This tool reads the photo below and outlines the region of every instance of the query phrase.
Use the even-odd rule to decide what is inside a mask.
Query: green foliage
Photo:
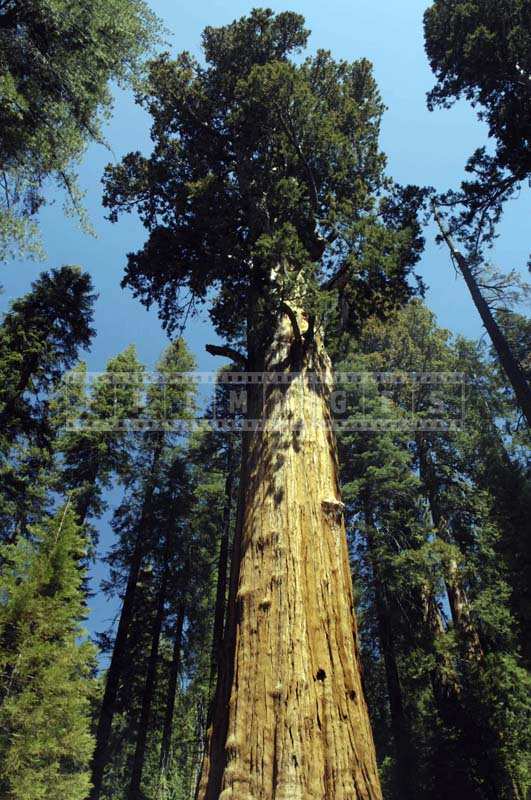
[[[94,298],[90,276],[73,267],[64,267],[43,274],[33,283],[29,294],[13,302],[0,327],[0,356],[3,378],[0,400],[0,413],[3,440],[22,431],[32,435],[38,431],[42,418],[42,407],[46,408],[46,401],[33,405],[38,395],[47,395],[57,384],[63,372],[73,364],[80,348],[88,348],[95,331],[91,328]],[[25,393],[30,393],[31,399],[26,398]]]
[[[460,192],[448,192],[442,202],[457,209],[452,221],[453,226],[469,248],[471,256],[477,256],[480,245],[492,243],[496,224],[500,218],[504,204],[531,172],[531,19],[527,0],[436,0],[425,12],[424,23],[426,52],[438,82],[428,96],[428,107],[449,107],[462,96],[478,108],[478,115],[488,126],[490,138],[494,140],[495,152],[491,155],[485,147],[478,148],[469,160],[466,168],[472,177],[464,181]]]
[[[86,542],[75,521],[75,516],[68,504],[31,529],[31,540],[22,536],[15,545],[2,546],[2,571],[0,579],[0,658],[1,692],[0,720],[1,796],[7,800],[39,800],[50,797],[60,797],[66,800],[84,800],[89,786],[88,764],[93,744],[89,729],[89,709],[94,663],[94,648],[85,641],[81,623],[86,614],[82,589],[83,572],[79,564],[86,551]]]
[[[403,724],[415,765],[407,784],[416,796],[494,798],[524,797],[529,780],[525,741],[528,736],[528,678],[522,666],[518,640],[525,644],[528,621],[526,614],[528,548],[523,533],[527,526],[529,490],[525,467],[506,448],[512,440],[498,429],[500,415],[511,416],[496,370],[481,347],[462,340],[453,341],[447,331],[438,328],[432,314],[416,300],[385,322],[370,319],[357,342],[344,341],[342,371],[450,372],[459,370],[473,377],[467,389],[467,416],[465,429],[457,433],[403,432],[344,432],[339,439],[344,493],[361,606],[361,633],[369,700],[384,781],[390,797],[404,800],[404,754],[396,740],[397,696],[402,705]],[[411,386],[399,383],[382,393],[377,380],[368,377],[347,387],[354,419],[363,403],[363,418],[398,422],[429,417],[432,405],[442,400],[447,414],[458,408],[459,394],[447,386],[442,396],[421,383],[416,385],[414,413],[411,404]],[[450,602],[457,587],[464,607],[458,617]],[[398,685],[389,681],[389,664],[396,662]],[[373,706],[384,698],[387,709]]]
[[[52,446],[55,436],[50,407],[51,396],[58,386],[64,371],[70,368],[78,357],[80,349],[87,349],[94,334],[92,323],[94,296],[90,277],[78,268],[64,267],[42,274],[33,284],[29,293],[13,302],[0,325],[0,367],[2,382],[0,389],[0,470],[2,481],[0,496],[0,521],[3,540],[25,529],[29,522],[42,514],[45,491],[52,479]]]
[[[170,331],[183,321],[183,312],[208,301],[214,326],[222,336],[239,342],[246,328],[263,347],[272,329],[270,323],[285,300],[295,296],[313,312],[321,300],[319,282],[340,268],[349,278],[349,299],[352,309],[382,311],[410,296],[412,289],[406,280],[422,246],[415,214],[424,195],[416,189],[395,190],[384,174],[385,158],[377,144],[383,106],[368,61],[334,61],[326,50],[297,64],[291,58],[306,46],[308,34],[299,15],[255,9],[250,15],[222,28],[206,28],[202,37],[206,67],[184,52],[173,61],[166,54],[151,63],[149,78],[138,100],[153,118],[154,152],[148,158],[134,152],[106,170],[104,203],[109,209],[112,222],[122,213],[137,210],[150,236],[143,249],[130,255],[124,281],[145,304],[158,303],[163,323]],[[403,206],[391,199],[402,192]]]
[[[145,370],[138,360],[135,348],[130,346],[109,361],[104,373],[95,377],[90,383],[85,364],[80,363],[65,376],[52,401],[53,424],[56,435],[55,447],[56,457],[56,486],[69,490],[80,520],[84,523],[90,515],[98,516],[103,512],[102,491],[110,485],[112,477],[122,477],[126,473],[134,438],[129,426],[138,420],[145,377]]]
[[[438,106],[449,107],[462,96],[479,107],[478,116],[485,120],[489,128],[489,134],[496,142],[498,163],[523,179],[531,167],[529,146],[531,131],[530,127],[531,105],[530,90],[531,70],[531,26],[528,3],[523,0],[436,0],[425,13],[426,46],[431,65],[438,82],[428,96],[430,109]]]
[[[531,382],[531,320],[523,315],[509,309],[500,309],[496,315],[497,321],[507,340],[510,347],[521,367],[528,382]],[[503,385],[503,377],[500,381]]]
[[[149,419],[155,425],[159,424],[170,432],[175,424],[179,428],[178,423],[193,419],[196,402],[195,394],[196,390],[194,380],[191,375],[195,368],[195,359],[188,349],[185,341],[181,338],[177,338],[167,348],[158,362],[156,368],[156,377],[147,389],[146,404],[146,412]]]
[[[159,28],[156,19],[143,0],[88,0],[82,3],[73,3],[68,0],[4,0],[0,5],[0,168],[2,188],[0,203],[0,259],[5,258],[12,246],[31,251],[35,246],[35,229],[32,218],[45,201],[44,184],[50,177],[68,192],[70,209],[82,214],[74,166],[90,141],[102,141],[101,127],[112,106],[110,81],[126,86],[137,79],[143,55],[150,51],[158,38]]]

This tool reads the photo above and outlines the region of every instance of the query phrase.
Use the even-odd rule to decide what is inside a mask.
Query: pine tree
[[[2,477],[2,489],[0,493],[0,514],[3,540],[11,539],[24,532],[29,524],[40,517],[46,505],[45,494],[51,480],[55,433],[51,417],[50,400],[65,371],[72,367],[79,356],[79,350],[88,348],[94,334],[92,323],[94,296],[90,276],[77,268],[65,267],[40,274],[28,294],[14,301],[0,324],[0,359],[2,378],[0,390],[0,469]]]
[[[458,434],[414,432],[402,443],[402,460],[409,461],[412,481],[420,482],[415,503],[409,507],[407,526],[403,520],[394,534],[387,506],[397,490],[404,493],[408,482],[404,476],[390,484],[393,463],[401,453],[388,450],[389,434],[378,434],[364,444],[361,434],[353,434],[345,458],[346,467],[355,468],[353,445],[359,447],[356,488],[366,480],[375,497],[372,515],[385,513],[378,561],[370,566],[381,574],[388,564],[395,565],[386,582],[401,609],[411,606],[407,615],[418,620],[410,631],[399,622],[391,629],[396,643],[405,631],[405,651],[415,648],[417,663],[425,662],[424,674],[430,674],[436,717],[421,713],[413,742],[429,753],[423,778],[416,766],[415,779],[433,778],[431,793],[445,798],[447,791],[477,798],[523,797],[527,779],[524,756],[526,676],[519,663],[514,624],[508,605],[507,568],[500,549],[503,534],[494,494],[486,491],[485,472],[487,453],[477,447],[496,430],[496,415],[485,425],[485,406],[478,396],[486,391],[488,370],[478,360],[477,351],[465,342],[451,343],[448,332],[436,328],[432,314],[415,301],[385,325],[377,321],[367,325],[359,344],[358,367],[380,371],[394,369],[407,372],[467,370],[476,380],[469,391],[467,428]],[[403,535],[415,517],[414,509],[422,499],[432,519],[419,528],[421,547]],[[411,393],[397,382],[391,398],[401,415],[411,415]],[[433,399],[420,382],[415,388],[416,416],[429,416]],[[406,693],[410,715],[418,704],[420,685],[411,682]],[[447,626],[438,614],[433,618],[433,601],[447,603],[452,622]],[[446,386],[444,398],[448,414],[459,400],[459,395]],[[408,665],[400,658],[399,684],[408,686]],[[424,613],[423,607],[430,584],[436,592]],[[446,753],[446,766],[441,770],[436,753]],[[427,634],[419,640],[416,632],[428,623]],[[379,472],[366,468],[376,456]],[[430,743],[430,729],[439,732]],[[386,479],[380,487],[376,481],[379,477]]]
[[[164,464],[165,452],[180,432],[176,424],[188,418],[191,412],[190,403],[194,388],[185,377],[193,365],[193,360],[189,354],[183,341],[179,339],[172,343],[158,365],[156,379],[147,389],[146,404],[143,415],[147,430],[140,439],[136,461],[131,464],[132,474],[132,488],[139,502],[134,504],[139,516],[133,519],[127,517],[125,531],[129,534],[125,554],[111,557],[120,561],[125,568],[127,576],[119,622],[113,646],[111,659],[106,676],[105,690],[100,708],[92,775],[93,786],[91,797],[96,798],[100,796],[105,766],[109,757],[108,749],[117,697],[129,654],[128,641],[135,612],[137,587],[144,561],[152,553],[159,530],[156,526],[156,503],[157,487]],[[140,753],[132,791],[138,792],[142,768],[142,758]]]
[[[45,797],[60,797],[66,800],[83,800],[89,788],[89,764],[93,743],[90,733],[89,702],[93,689],[94,649],[85,639],[81,624],[85,611],[82,587],[83,573],[80,562],[86,552],[86,542],[75,520],[75,515],[68,502],[53,515],[30,529],[31,537],[21,536],[16,543],[2,546],[3,567],[0,579],[0,662],[1,676],[0,735],[0,756],[2,763],[0,794],[7,800],[40,800]]]

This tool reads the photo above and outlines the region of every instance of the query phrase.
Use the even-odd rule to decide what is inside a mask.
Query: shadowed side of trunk
[[[223,638],[226,610],[229,551],[229,544],[233,495],[234,474],[232,437],[228,444],[223,516],[221,526],[221,532],[218,562],[216,595],[211,660],[211,677],[214,678],[217,673],[222,652]]]

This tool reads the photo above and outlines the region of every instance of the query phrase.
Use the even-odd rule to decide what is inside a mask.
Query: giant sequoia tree
[[[149,159],[135,152],[107,171],[105,202],[115,220],[121,211],[137,209],[150,235],[143,249],[130,255],[124,281],[146,305],[156,302],[168,330],[180,324],[182,311],[208,301],[215,328],[231,347],[218,348],[255,372],[278,373],[285,383],[249,389],[247,417],[260,422],[244,439],[240,506],[234,548],[223,649],[209,735],[198,795],[203,800],[218,798],[377,798],[381,797],[359,666],[351,583],[328,398],[332,378],[321,332],[323,314],[335,293],[341,292],[342,321],[357,324],[371,311],[383,312],[411,295],[407,278],[421,244],[415,222],[416,190],[392,188],[384,176],[385,159],[378,147],[379,123],[383,108],[368,61],[335,62],[325,50],[297,64],[289,57],[306,46],[308,35],[301,16],[255,9],[250,16],[220,29],[207,28],[202,36],[206,67],[184,52],[174,62],[165,56],[154,62],[141,103],[152,113],[154,149]]]

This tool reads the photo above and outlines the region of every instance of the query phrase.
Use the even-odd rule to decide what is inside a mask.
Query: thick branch
[[[282,310],[288,317],[292,326],[295,338],[298,344],[302,341],[302,337],[297,317],[295,312],[291,306],[287,302],[283,302],[281,305]]]
[[[247,360],[242,354],[230,347],[226,346],[206,345],[205,349],[210,355],[224,357],[229,359],[236,363],[240,364],[246,368],[247,366]]]
[[[278,104],[276,104],[278,115],[284,129],[291,141],[307,173],[309,180],[311,192],[311,202],[316,214],[319,208],[319,199],[317,186],[313,171],[304,153],[297,137],[293,122],[288,111],[287,114],[288,124],[286,121]]]
[[[320,287],[321,291],[331,291],[344,288],[348,282],[349,277],[347,265],[343,265],[337,273],[323,283]]]

